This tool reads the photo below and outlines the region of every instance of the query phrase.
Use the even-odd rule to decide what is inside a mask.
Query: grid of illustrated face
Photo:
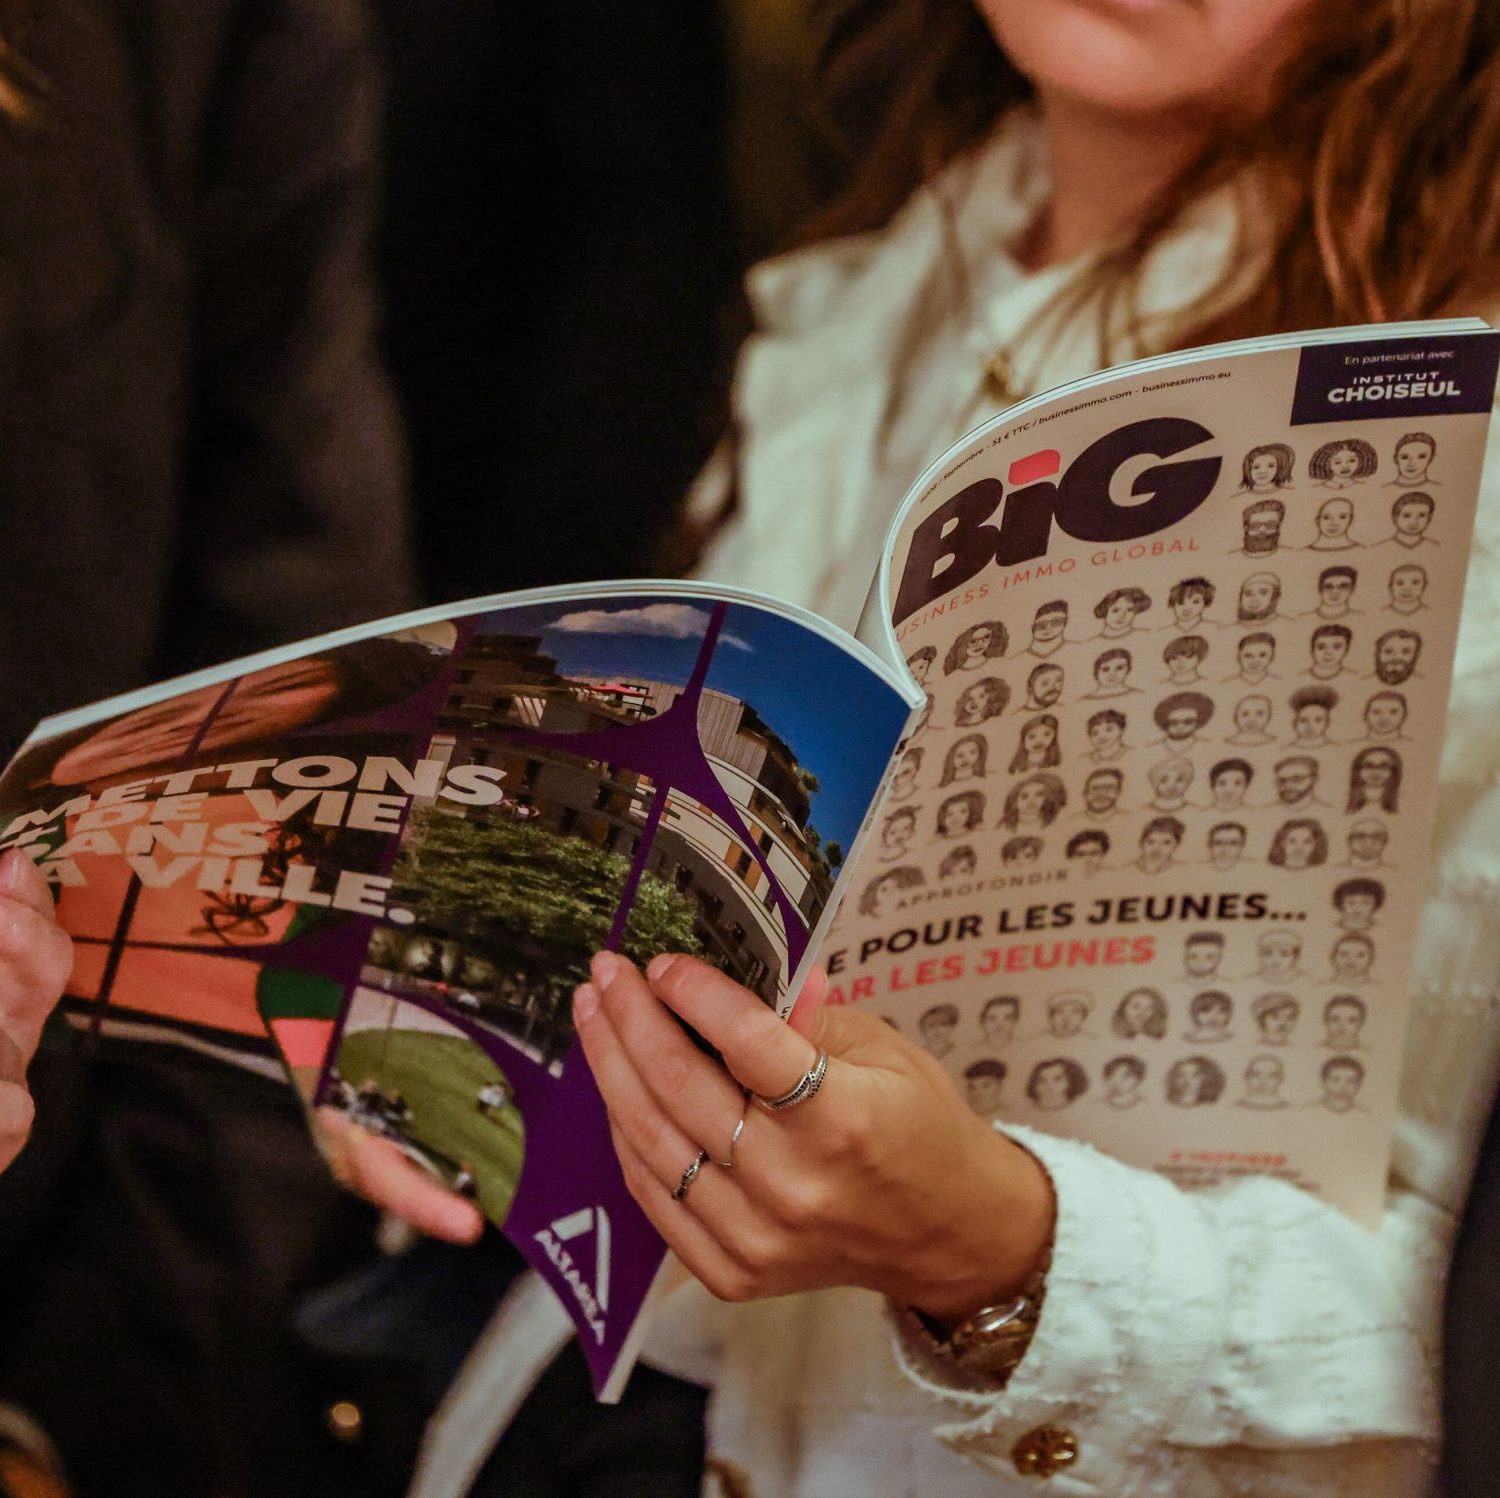
[[[1070,929],[1027,933],[1041,953],[1056,948],[1055,984],[1038,972],[963,1006],[941,999],[918,1013],[914,1037],[946,1062],[983,1115],[1054,1114],[1086,1104],[1126,1111],[1143,1103],[1359,1113],[1366,1078],[1365,1027],[1382,973],[1382,920],[1402,854],[1403,779],[1440,729],[1444,701],[1428,693],[1423,638],[1429,584],[1444,550],[1441,456],[1433,435],[1415,430],[1376,442],[1346,435],[1315,445],[1268,440],[1227,464],[1219,486],[1219,535],[1232,543],[1184,552],[1174,571],[1116,568],[1094,581],[1081,566],[1050,596],[1004,595],[906,657],[929,699],[875,827],[874,873],[855,895],[861,916],[895,926],[943,916],[971,893],[996,902],[1070,900],[1076,913]],[[1134,891],[1133,917],[1155,937],[1148,979],[1072,965],[1092,887]],[[1016,1041],[1030,1041],[1023,1066],[1006,1060]]]

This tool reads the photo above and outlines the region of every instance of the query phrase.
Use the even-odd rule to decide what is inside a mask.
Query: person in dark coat
[[[41,715],[172,673],[405,607],[411,602],[402,442],[378,356],[368,248],[377,194],[378,79],[359,0],[3,0],[0,7],[0,457],[0,742],[7,753]],[[46,1039],[30,1071],[38,1118],[30,1145],[0,1178],[0,1405],[12,1442],[36,1436],[31,1460],[58,1460],[75,1497],[398,1493],[426,1411],[403,1367],[317,1351],[296,1333],[293,1309],[304,1293],[372,1257],[375,1214],[332,1184],[285,1080],[179,1045],[103,1039],[84,1055],[65,1026]]]
[[[0,610],[0,745],[8,752],[40,715],[193,667],[406,607],[411,601],[402,449],[392,400],[378,363],[368,251],[377,191],[377,78],[359,0],[52,0],[40,7],[5,0],[0,31],[19,68],[20,107],[0,116],[0,529],[4,535],[5,601]]]

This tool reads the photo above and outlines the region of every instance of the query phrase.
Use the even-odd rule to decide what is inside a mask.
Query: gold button
[[[363,1413],[359,1406],[352,1401],[342,1400],[330,1406],[324,1415],[328,1430],[335,1439],[345,1443],[352,1443],[359,1438],[363,1422]]]
[[[1079,1441],[1074,1433],[1058,1426],[1043,1424],[1019,1438],[1012,1450],[1012,1459],[1017,1471],[1022,1475],[1049,1478],[1076,1461],[1079,1451]]]

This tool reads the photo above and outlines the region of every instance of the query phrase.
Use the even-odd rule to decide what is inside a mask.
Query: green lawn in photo
[[[480,1111],[476,1100],[481,1087],[505,1080],[502,1071],[474,1044],[461,1036],[398,1028],[362,1030],[343,1036],[337,1060],[338,1075],[357,1088],[371,1077],[384,1093],[399,1091],[412,1112],[403,1134],[433,1156],[449,1181],[462,1163],[467,1163],[477,1180],[479,1206],[497,1226],[505,1221],[520,1175],[524,1151],[524,1126],[519,1110],[512,1105]]]

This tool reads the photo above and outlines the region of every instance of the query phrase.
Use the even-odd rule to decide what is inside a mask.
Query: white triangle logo
[[[594,1298],[601,1310],[607,1310],[609,1301],[610,1251],[610,1224],[606,1209],[600,1207],[584,1208],[554,1221],[550,1229],[560,1242],[569,1242],[593,1230],[595,1239],[595,1269],[593,1281]]]

